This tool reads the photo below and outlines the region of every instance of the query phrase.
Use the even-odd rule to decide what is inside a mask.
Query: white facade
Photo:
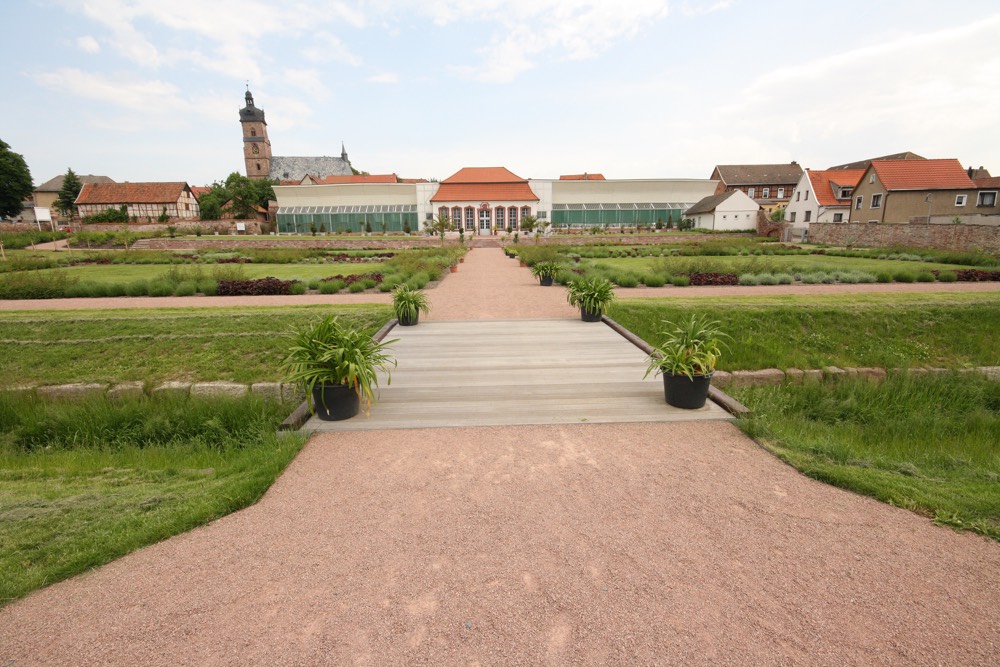
[[[695,221],[694,226],[698,228],[721,231],[743,231],[756,229],[758,212],[761,206],[741,191],[734,191],[711,211],[688,215]]]
[[[830,223],[835,222],[846,222],[850,212],[850,205],[825,206],[821,205],[817,196],[816,187],[829,187],[826,179],[814,178],[819,175],[808,170],[803,173],[784,212],[784,221],[792,223],[793,229],[807,229],[810,222]]]

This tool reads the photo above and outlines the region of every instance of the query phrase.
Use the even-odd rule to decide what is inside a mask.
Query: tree
[[[533,232],[537,224],[537,218],[532,215],[525,215],[521,220],[520,226],[521,230],[527,233]]]
[[[442,213],[433,218],[428,226],[430,230],[439,235],[442,243],[444,243],[446,232],[451,230],[453,226],[449,216],[447,213]]]
[[[76,213],[77,209],[75,202],[80,193],[83,185],[81,181],[71,168],[68,168],[63,180],[59,193],[55,203],[62,215],[67,216],[71,216]]]
[[[222,217],[224,207],[228,202],[230,214],[237,219],[246,219],[254,217],[258,206],[266,207],[268,200],[275,198],[272,186],[277,182],[266,179],[250,179],[234,171],[222,182],[213,183],[210,190],[199,199],[202,220],[214,220]]]
[[[33,189],[31,174],[22,155],[11,151],[9,145],[0,139],[0,218],[17,216],[22,210],[24,200],[32,195]]]
[[[771,212],[770,217],[771,221],[776,222],[781,222],[784,217],[785,207],[777,207]]]

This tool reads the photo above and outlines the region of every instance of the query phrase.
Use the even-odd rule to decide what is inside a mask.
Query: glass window
[[[495,213],[496,225],[497,229],[503,229],[506,227],[505,220],[505,212],[507,210],[503,207],[497,207]]]
[[[770,197],[770,188],[768,187],[763,187],[762,190],[762,197],[766,199]]]
[[[796,201],[800,201],[801,193],[802,192],[797,191],[796,194]]]
[[[457,225],[461,225],[462,221],[462,209],[457,207],[452,208],[452,213],[451,217],[453,222]]]
[[[835,213],[833,217],[833,222],[837,223],[842,222],[843,222],[843,214],[841,213]]]
[[[518,212],[518,208],[513,206],[508,208],[509,217],[508,224],[515,230],[519,228]]]
[[[807,189],[805,192],[805,197],[804,197],[807,202],[809,199],[809,192]]]
[[[475,209],[472,207],[466,207],[465,212],[465,230],[471,232],[475,231]]]
[[[983,191],[978,194],[977,206],[984,207],[992,207],[996,206],[997,196],[997,191]]]
[[[871,208],[875,209],[881,207],[882,197],[882,193],[877,193],[872,195],[871,204]]]
[[[966,205],[967,196],[963,194],[958,194],[960,195],[956,195],[955,206],[957,207],[961,207]]]
[[[521,208],[521,218],[523,221],[523,218],[531,215],[531,211],[530,207],[526,206]]]
[[[789,213],[789,221],[791,222],[795,222],[796,220],[796,211],[795,213],[794,211]]]
[[[806,222],[810,222],[811,220],[811,210],[807,210],[804,214],[804,221]]]
[[[856,210],[860,210],[862,208],[863,198],[862,196],[858,196],[856,197],[855,208]]]
[[[754,187],[749,187],[747,191],[747,193],[748,197],[753,198],[756,196],[756,188]]]
[[[779,187],[777,191],[777,196],[780,200],[780,198],[784,198],[785,194],[785,188],[781,187]]]

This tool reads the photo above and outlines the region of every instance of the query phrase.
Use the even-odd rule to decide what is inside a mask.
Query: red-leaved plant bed
[[[275,295],[286,295],[290,293],[290,288],[295,281],[291,280],[285,281],[272,277],[244,280],[222,280],[218,281],[217,295],[222,296],[252,296]]]
[[[334,276],[330,276],[322,279],[321,282],[328,282],[338,280],[343,282],[347,285],[367,279],[372,279],[379,285],[383,280],[383,273],[369,273],[367,274],[354,274],[344,275],[338,274]]]
[[[739,279],[737,274],[729,273],[706,272],[708,273],[692,272],[687,274],[689,278],[689,285],[694,286],[739,285]]]
[[[958,281],[976,282],[991,281],[1000,281],[1000,271],[991,271],[975,269],[954,270]],[[941,272],[938,271],[932,271],[937,275]]]

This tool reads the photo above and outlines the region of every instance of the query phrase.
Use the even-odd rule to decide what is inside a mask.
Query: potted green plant
[[[429,313],[429,306],[425,294],[421,291],[412,289],[404,283],[394,288],[392,292],[394,313],[401,326],[412,326],[417,324],[420,312]]]
[[[581,319],[586,322],[598,322],[606,312],[609,305],[614,301],[615,297],[612,283],[606,279],[598,277],[591,277],[576,280],[570,283],[567,295],[567,299],[570,305],[580,307],[581,311]]]
[[[385,372],[387,384],[391,381],[390,370],[396,363],[386,350],[395,340],[378,342],[362,331],[340,325],[335,316],[326,317],[295,332],[284,365],[288,380],[305,388],[310,409],[322,420],[331,421],[346,419],[357,415],[363,402],[367,414],[377,398],[379,372]]]
[[[561,267],[557,262],[551,261],[542,261],[531,267],[531,271],[534,276],[538,278],[541,286],[551,286],[559,272]]]
[[[708,395],[712,374],[725,346],[724,339],[730,337],[720,330],[719,323],[704,316],[693,315],[688,319],[676,323],[666,320],[662,343],[651,351],[645,377],[654,372],[663,375],[665,399],[668,404],[678,408],[695,409],[704,407]]]

